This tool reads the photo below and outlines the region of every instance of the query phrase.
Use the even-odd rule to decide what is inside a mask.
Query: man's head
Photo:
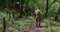
[[[41,10],[37,9],[36,9],[34,13],[34,14],[38,15],[36,14],[41,13]]]

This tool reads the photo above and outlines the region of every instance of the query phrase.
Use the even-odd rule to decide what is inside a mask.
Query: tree
[[[19,10],[20,14],[20,18],[24,17],[23,16],[23,12],[24,0],[20,0],[19,4],[20,6]]]
[[[6,32],[6,24],[5,17],[3,17],[3,31],[1,32]]]
[[[47,0],[46,5],[46,12],[44,17],[46,17],[48,12],[48,0]]]
[[[44,17],[45,17],[49,16],[47,15],[48,13],[48,9],[58,0],[54,0],[52,4],[51,2],[51,5],[48,5],[49,1],[48,3],[48,0],[47,0],[46,5],[46,12]]]

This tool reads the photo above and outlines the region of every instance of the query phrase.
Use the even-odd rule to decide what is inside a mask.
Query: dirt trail
[[[38,28],[36,27],[31,29],[27,32],[44,32],[44,29],[42,28]]]
[[[35,23],[36,24],[35,22],[34,25],[30,27],[31,28],[27,31],[30,32],[44,32],[44,28],[36,27]]]

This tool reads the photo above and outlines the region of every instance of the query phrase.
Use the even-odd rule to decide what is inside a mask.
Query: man
[[[42,15],[40,14],[42,14],[41,10],[37,9],[36,9],[34,13],[36,17],[36,27],[42,27],[42,21],[43,23],[42,19]]]

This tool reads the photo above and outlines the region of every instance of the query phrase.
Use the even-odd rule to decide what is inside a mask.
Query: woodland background
[[[45,32],[48,32],[49,28],[52,32],[60,32],[60,0],[0,0],[0,32],[2,32],[3,28],[3,17],[5,17],[6,25],[6,32],[26,32],[29,28],[31,26],[34,24],[34,18],[35,20],[34,11],[35,10],[38,8],[40,8],[42,12],[42,16],[45,22],[48,23],[48,24],[44,26],[44,28]]]

